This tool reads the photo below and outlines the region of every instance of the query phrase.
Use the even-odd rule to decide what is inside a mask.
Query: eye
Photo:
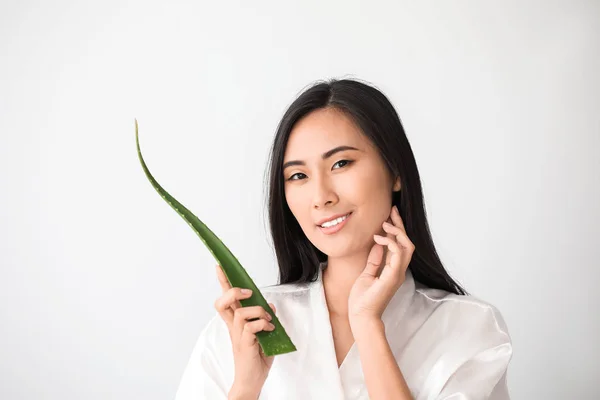
[[[296,173],[287,178],[286,181],[299,180],[303,179],[307,176],[306,175],[302,173]],[[339,165],[339,168],[349,165],[354,161],[350,160],[347,160],[343,159],[345,160],[340,160],[335,163],[334,166]]]
[[[298,179],[300,178],[296,179],[293,178],[299,175],[301,175],[305,176],[305,174],[301,173],[297,173],[295,174],[294,174],[287,179],[287,181],[296,180],[300,180]]]
[[[334,166],[340,164],[344,164],[340,166],[340,168],[347,165],[349,165],[353,162],[350,160],[341,160],[337,162],[334,165]]]

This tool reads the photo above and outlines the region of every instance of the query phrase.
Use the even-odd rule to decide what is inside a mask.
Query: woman
[[[267,311],[259,307],[240,307],[239,300],[252,295],[238,288],[231,288],[219,265],[216,272],[224,294],[214,303],[218,313],[202,332],[182,378],[176,399],[216,399],[509,399],[505,375],[512,353],[511,341],[504,320],[495,307],[469,295],[448,275],[439,258],[429,233],[417,164],[397,113],[385,95],[372,86],[353,80],[332,80],[309,87],[290,106],[279,125],[271,153],[269,197],[269,220],[280,272],[280,284],[260,289],[298,349],[291,353],[269,357],[263,355],[255,335],[260,330],[272,330]]]

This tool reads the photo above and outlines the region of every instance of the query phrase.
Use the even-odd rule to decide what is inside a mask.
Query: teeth
[[[331,227],[336,225],[340,223],[347,218],[347,214],[346,216],[341,217],[331,221],[326,222],[321,225],[323,227]]]

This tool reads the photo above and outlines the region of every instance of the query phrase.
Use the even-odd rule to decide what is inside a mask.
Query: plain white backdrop
[[[280,2],[16,1],[0,2],[0,399],[172,399],[200,330],[214,313],[213,303],[220,293],[212,256],[192,230],[149,185],[135,152],[134,117],[139,121],[141,150],[155,179],[218,234],[233,251],[259,286],[277,284],[277,271],[267,227],[263,186],[268,152],[279,118],[305,85],[320,79],[354,77],[373,83],[388,96],[400,114],[420,167],[432,232],[445,266],[471,293],[498,306],[506,319],[515,346],[508,381],[514,399],[591,399],[599,396],[600,356],[599,268],[600,210],[600,3],[596,1],[413,2],[317,1]]]

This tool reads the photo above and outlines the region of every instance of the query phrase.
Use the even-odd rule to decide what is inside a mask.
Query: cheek
[[[375,207],[375,208],[379,207],[387,201],[391,203],[391,191],[388,196],[387,184],[384,178],[382,179],[380,172],[370,169],[363,171],[358,175],[350,178],[346,185],[348,192],[352,194],[355,199],[362,204]]]
[[[391,201],[391,191],[387,191],[387,183],[382,179],[373,179],[371,175],[370,179],[366,179],[358,181],[359,185],[355,186],[357,203],[358,208],[362,211],[361,225],[366,228],[365,231],[369,236],[382,230],[382,223],[387,220],[390,214],[392,202]]]
[[[284,192],[286,201],[288,206],[293,213],[295,214],[298,202],[297,195],[292,189],[286,187]]]
[[[290,189],[286,189],[285,193],[286,197],[286,202],[292,213],[302,228],[304,229],[306,224],[310,223],[310,216],[307,209],[306,202],[302,197],[301,191],[296,191],[292,188]]]

